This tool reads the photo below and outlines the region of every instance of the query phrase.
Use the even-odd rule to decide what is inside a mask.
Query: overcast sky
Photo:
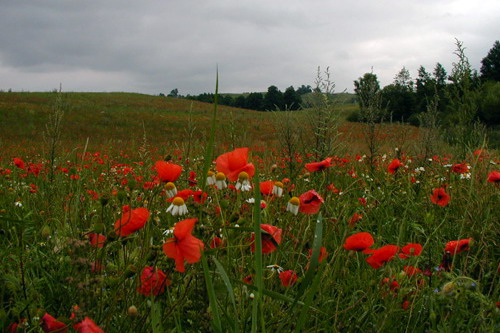
[[[500,0],[467,1],[463,0],[355,0],[351,1],[303,0],[217,0],[211,1],[177,0],[135,0],[76,1],[66,0],[0,0],[0,90],[49,91],[62,85],[63,91],[123,91],[153,94],[168,93],[176,87],[181,95],[214,92],[216,65],[219,69],[219,92],[266,91],[271,84],[283,91],[289,86],[314,85],[317,68],[329,67],[337,91],[353,91],[353,80],[372,70],[378,76],[382,86],[389,84],[404,65],[415,78],[420,64],[430,72],[439,61],[449,73],[454,62],[455,38],[463,42],[472,67],[479,70],[481,60],[500,37]]]

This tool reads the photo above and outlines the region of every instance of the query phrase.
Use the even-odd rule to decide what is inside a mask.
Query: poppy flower
[[[296,273],[292,270],[289,270],[281,272],[279,274],[280,281],[281,279],[282,286],[287,287],[293,286],[297,280],[298,277]]]
[[[430,197],[431,201],[435,204],[440,205],[438,206],[444,207],[448,205],[450,200],[450,195],[446,192],[444,187],[440,187],[433,190],[433,194]]]
[[[399,247],[394,245],[386,245],[380,248],[369,252],[373,254],[365,260],[372,268],[377,269],[381,267],[386,263],[392,260],[399,250]]]
[[[13,158],[14,165],[17,167],[21,169],[25,169],[25,163],[22,159],[18,158]]]
[[[189,186],[192,187],[196,186],[197,184],[196,177],[196,173],[194,171],[190,171],[188,181]]]
[[[173,182],[177,180],[182,172],[182,167],[178,165],[164,161],[157,161],[155,164],[155,169],[158,175],[158,176],[162,182]]]
[[[349,222],[349,226],[353,227],[355,224],[363,218],[363,215],[355,212],[351,218],[350,218]]]
[[[242,282],[246,284],[253,284],[253,277],[252,275],[248,275],[242,279]]]
[[[176,264],[176,270],[180,272],[185,272],[184,260],[185,261],[191,264],[198,262],[201,257],[201,252],[204,248],[203,242],[195,237],[191,233],[195,224],[199,220],[195,218],[196,219],[186,219],[177,223],[174,228],[174,237],[167,240],[163,245],[163,250],[167,257],[174,259]]]
[[[82,321],[74,325],[73,326],[74,330],[78,332],[79,333],[104,333],[104,329],[103,331],[91,318],[85,317]]]
[[[467,163],[458,163],[460,164],[456,164],[451,167],[451,171],[460,174],[465,173],[469,171],[469,167],[468,167]]]
[[[265,181],[260,183],[259,186],[260,191],[263,196],[269,196],[273,194],[274,181],[270,180],[269,181]]]
[[[389,174],[395,174],[399,168],[404,166],[404,164],[399,161],[401,160],[397,159],[393,159],[389,165],[387,170]]]
[[[305,164],[306,169],[310,172],[322,171],[329,167],[333,166],[331,163],[332,158],[329,157],[324,160],[320,162],[316,162],[310,163]]]
[[[176,199],[174,198],[181,198],[185,201],[187,201],[193,194],[194,193],[193,190],[189,189],[183,189],[185,190],[178,191],[175,196],[166,200],[168,202],[172,202]]]
[[[299,211],[303,213],[310,214],[314,214],[318,212],[322,203],[324,202],[324,199],[314,190],[310,190],[300,195],[299,200],[300,200],[300,204]]]
[[[328,253],[325,247],[323,245],[321,248],[320,246],[320,251],[318,259],[318,263],[321,263],[328,255]],[[312,255],[313,249],[309,249],[308,255],[307,257],[308,259],[312,258]]]
[[[208,196],[208,194],[199,190],[194,192],[193,193],[193,199],[196,203],[203,204],[207,198]]]
[[[499,184],[500,182],[500,172],[496,171],[492,171],[488,176],[488,177],[487,181],[491,183]]]
[[[363,251],[373,245],[374,241],[374,240],[371,234],[367,232],[360,232],[350,236],[346,239],[344,244],[343,247],[348,250],[357,251]]]
[[[411,277],[418,274],[422,273],[422,270],[413,266],[408,266],[410,265],[403,267],[403,270],[407,276]]]
[[[123,213],[120,219],[115,222],[115,233],[119,236],[124,237],[129,235],[142,228],[143,228],[150,216],[150,211],[146,208],[139,208],[132,210],[130,210],[124,206]]]
[[[403,247],[399,256],[402,259],[407,259],[411,256],[419,256],[421,253],[423,248],[421,244],[415,243],[409,243]]]
[[[66,333],[68,330],[68,326],[62,322],[59,321],[46,312],[43,317],[40,319],[42,328],[43,331],[47,333],[50,332],[55,332]]]
[[[222,154],[216,160],[216,170],[225,174],[226,177],[231,181],[237,181],[238,177],[241,172],[246,172],[250,178],[255,174],[255,169],[254,164],[248,163],[248,156],[249,148],[238,148],[234,150],[234,151]]]
[[[470,248],[469,249],[470,241],[474,238],[467,238],[469,239],[464,239],[456,241],[451,241],[446,244],[444,251],[452,255],[460,253],[464,251],[468,251]]]
[[[270,253],[276,250],[278,245],[281,243],[282,237],[282,229],[278,228],[274,226],[265,224],[260,225],[262,231],[264,231],[261,236],[262,242],[262,253],[265,254]],[[251,241],[251,251],[255,253],[255,236],[252,232]]]
[[[171,281],[170,281],[162,270],[148,266],[143,269],[140,279],[141,285],[137,288],[137,292],[145,296],[150,296],[152,295],[157,296],[163,293],[165,289],[165,286],[171,285]]]
[[[214,236],[210,242],[209,246],[210,246],[211,249],[220,248],[222,248],[224,246],[224,242],[223,241],[220,237]]]
[[[89,233],[88,236],[90,244],[94,247],[98,247],[102,248],[107,239],[104,235],[96,233]]]

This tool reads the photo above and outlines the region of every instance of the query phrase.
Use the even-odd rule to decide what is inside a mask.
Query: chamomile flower
[[[214,172],[212,171],[208,171],[207,176],[206,184],[209,186],[215,185],[216,183],[216,176]]]
[[[175,196],[177,193],[177,189],[174,183],[170,182],[167,182],[165,185],[165,190],[167,198],[171,198]]]
[[[272,194],[276,196],[277,197],[281,197],[283,194],[283,188],[284,186],[282,182],[276,181],[273,186],[272,190]]]
[[[170,212],[173,216],[180,216],[184,215],[188,213],[188,210],[183,199],[179,197],[176,197],[172,202],[172,204],[168,207],[166,213]]]
[[[280,266],[276,264],[271,265],[265,266],[273,272],[276,273],[274,272],[280,273],[284,271],[284,269]]]
[[[241,190],[242,192],[246,191],[250,191],[252,188],[249,181],[249,176],[247,172],[242,171],[238,176],[238,179],[236,183],[235,187],[237,190]]]
[[[227,186],[227,185],[225,173],[219,172],[215,175],[216,180],[215,184],[216,188],[220,190],[228,187]],[[207,180],[208,182],[208,179]]]
[[[286,209],[287,211],[293,213],[291,214],[297,215],[299,210],[300,203],[300,199],[297,197],[292,197],[289,201]]]

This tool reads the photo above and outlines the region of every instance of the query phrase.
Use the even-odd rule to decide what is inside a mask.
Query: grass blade
[[[229,278],[222,265],[214,256],[213,260],[220,275],[224,282],[234,309],[234,332],[238,332],[239,330],[239,319],[238,321],[236,302],[234,294],[232,285]]]
[[[207,260],[205,255],[203,252],[202,257],[202,263],[203,269],[209,300],[209,302],[212,314],[214,327],[213,327],[216,332],[222,332],[222,327],[218,308],[216,296],[209,269]]]

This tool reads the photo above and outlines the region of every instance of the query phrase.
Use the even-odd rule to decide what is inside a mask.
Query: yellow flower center
[[[170,182],[169,182],[165,184],[165,189],[169,191],[174,190],[176,188],[174,183]]]
[[[285,187],[284,186],[282,182],[278,181],[277,180],[274,184],[274,186],[281,188]]]
[[[216,180],[218,181],[222,181],[226,179],[226,177],[224,173],[220,172],[219,171],[216,175]]]
[[[207,175],[208,177],[212,177],[214,174],[214,172],[212,171],[208,171]]]
[[[184,200],[180,197],[175,197],[172,203],[177,206],[181,206],[185,204]]]
[[[247,172],[242,171],[242,172],[239,173],[238,178],[241,181],[248,180],[249,178],[249,176]]]
[[[300,204],[300,199],[297,197],[292,197],[289,201],[289,203],[293,204],[291,205],[299,206]]]

